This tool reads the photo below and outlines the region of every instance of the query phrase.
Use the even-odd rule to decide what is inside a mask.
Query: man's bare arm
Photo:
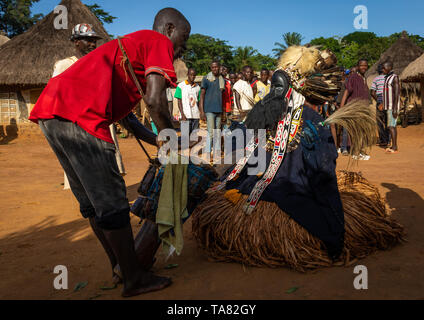
[[[346,103],[349,92],[347,89],[344,92],[341,102],[340,107],[340,108],[344,107],[344,106]]]
[[[157,128],[159,132],[164,129],[169,128],[173,128],[171,120],[171,115],[169,114],[168,103],[166,96],[166,90],[167,86],[165,78],[161,75],[152,73],[147,76],[147,85],[146,92],[144,97],[149,113]]]
[[[253,91],[253,97],[255,97],[257,93],[257,83],[255,83],[252,89]]]
[[[377,99],[376,90],[372,89],[371,88],[370,93],[371,95],[374,100],[377,101]]]
[[[202,120],[205,121],[204,104],[206,90],[203,88],[202,87],[201,92],[199,106],[200,115]]]
[[[184,121],[187,120],[183,110],[182,101],[182,99],[177,98],[178,103],[178,107],[181,115],[181,119]]]
[[[156,134],[149,130],[143,125],[139,122],[136,116],[131,112],[129,115],[119,121],[119,124],[123,126],[123,127],[131,132],[138,138],[152,145],[156,146],[157,144],[156,138],[157,138]]]
[[[234,89],[234,95],[236,103],[236,105],[237,109],[241,111],[242,110],[240,100],[240,94],[236,91]]]
[[[400,86],[399,79],[397,76],[394,80],[393,88],[394,90],[394,106],[395,106],[392,111],[393,112],[393,116],[395,119],[398,115],[400,110],[399,109],[398,104],[399,106],[400,94]]]

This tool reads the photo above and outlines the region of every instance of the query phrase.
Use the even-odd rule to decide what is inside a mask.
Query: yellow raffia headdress
[[[321,102],[330,101],[333,96],[337,94],[341,87],[341,82],[342,68],[337,67],[337,59],[333,53],[329,50],[319,50],[318,47],[294,46],[290,46],[279,59],[278,69],[285,71],[290,77],[292,82],[292,86],[306,97],[312,100]]]

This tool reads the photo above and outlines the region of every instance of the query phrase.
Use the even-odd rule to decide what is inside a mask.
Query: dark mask
[[[245,121],[246,127],[250,129],[264,129],[275,130],[279,120],[281,120],[287,111],[287,100],[285,97],[290,87],[290,79],[286,72],[280,70],[274,71],[271,81],[271,85],[270,92],[264,99],[257,103],[249,113]]]

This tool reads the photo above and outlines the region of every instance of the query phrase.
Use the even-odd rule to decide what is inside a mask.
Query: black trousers
[[[377,109],[376,116],[377,116],[378,130],[379,138],[378,140],[379,144],[385,145],[389,144],[390,140],[389,130],[387,126],[387,112],[383,110],[384,111],[381,111]]]
[[[76,124],[62,118],[55,118],[46,120],[39,120],[39,125],[68,177],[71,189],[79,203],[82,216],[86,218],[93,217],[101,228],[110,230],[123,228],[129,224],[129,204],[127,199],[125,182],[119,171],[115,156],[115,145],[95,137],[84,130]]]

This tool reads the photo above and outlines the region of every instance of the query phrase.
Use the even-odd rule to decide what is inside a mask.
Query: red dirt
[[[362,172],[386,196],[394,218],[406,227],[408,242],[398,246],[389,251],[378,252],[356,263],[367,266],[369,277],[368,290],[354,290],[354,266],[326,268],[303,274],[285,268],[275,269],[244,267],[240,264],[211,262],[197,246],[190,233],[190,219],[185,226],[185,246],[182,254],[165,261],[161,251],[154,269],[159,274],[171,276],[174,282],[172,286],[162,291],[147,294],[131,299],[424,299],[424,203],[423,199],[424,193],[424,125],[399,128],[400,154],[384,154],[383,149],[373,148],[370,161],[361,161],[354,169]],[[43,137],[33,135],[29,138],[19,138],[6,145],[0,145],[0,262],[0,272],[2,279],[0,283],[0,299],[120,299],[121,288],[103,292],[99,287],[111,284],[111,274],[106,256],[85,220],[80,217],[77,202],[70,191],[62,191],[63,172],[56,158]],[[145,157],[133,139],[120,139],[120,145],[124,163],[128,174],[125,178],[128,188],[128,198],[134,201],[138,182],[146,169]],[[56,265],[67,265],[69,276],[69,290],[57,290],[53,288],[53,270]],[[77,292],[73,292],[74,285],[87,280],[89,285]],[[347,157],[340,156],[338,169],[346,169]],[[139,231],[138,218],[132,217],[134,234]],[[178,264],[177,268],[169,270],[163,268],[170,263]],[[300,287],[293,294],[285,293],[291,287]]]

